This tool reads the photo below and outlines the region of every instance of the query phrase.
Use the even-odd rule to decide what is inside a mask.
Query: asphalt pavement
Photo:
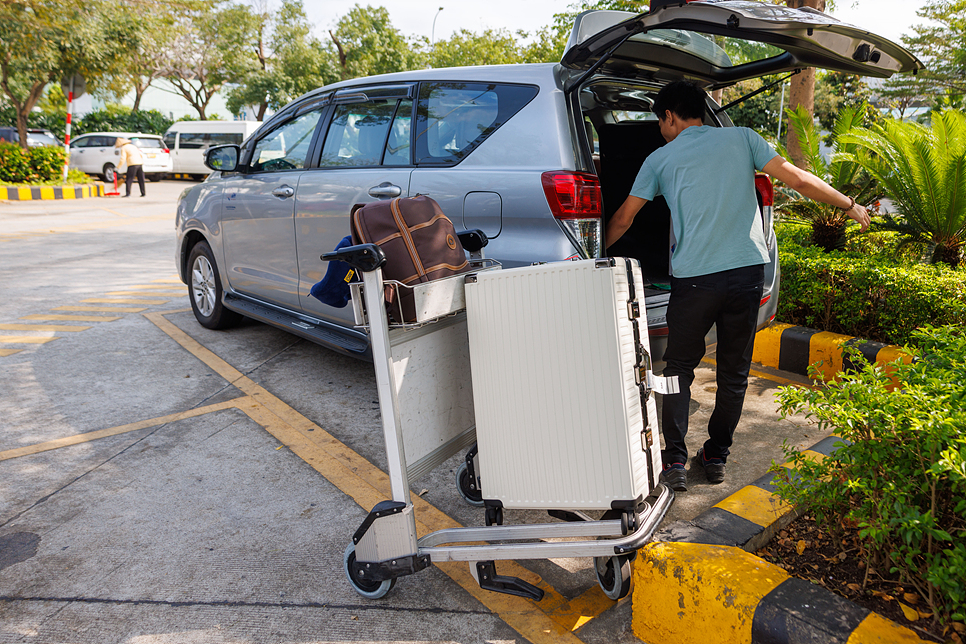
[[[223,333],[198,326],[175,270],[174,210],[177,197],[189,182],[148,183],[148,198],[103,197],[70,201],[0,202],[0,509],[0,643],[321,642],[540,642],[633,643],[630,597],[616,604],[602,596],[589,558],[497,564],[500,573],[521,576],[546,590],[540,603],[479,590],[463,563],[435,566],[400,580],[385,598],[373,601],[357,596],[343,575],[343,551],[371,506],[389,495],[373,367],[251,320]],[[762,475],[774,459],[782,460],[782,443],[806,448],[824,437],[800,419],[780,420],[773,394],[783,384],[804,382],[801,377],[756,367],[724,485],[707,485],[700,471],[690,471],[691,489],[677,498],[665,522],[689,520]],[[421,529],[483,524],[483,510],[463,503],[454,486],[457,456],[412,485]],[[698,449],[714,397],[713,356],[700,369],[693,389],[691,450]],[[507,512],[507,523],[545,519],[537,513]]]

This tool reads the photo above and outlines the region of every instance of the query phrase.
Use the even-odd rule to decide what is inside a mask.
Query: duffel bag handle
[[[320,259],[324,261],[331,261],[336,260],[343,261],[362,272],[370,272],[384,266],[386,262],[386,257],[382,249],[376,244],[367,243],[347,247],[321,255]]]

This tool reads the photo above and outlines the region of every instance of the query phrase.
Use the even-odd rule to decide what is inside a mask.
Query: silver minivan
[[[221,171],[181,195],[177,211],[177,264],[200,324],[220,329],[247,315],[350,355],[368,355],[367,334],[354,328],[351,310],[328,307],[310,296],[310,288],[324,276],[327,266],[319,258],[349,233],[349,213],[355,204],[421,193],[434,198],[459,229],[482,229],[490,239],[486,254],[506,267],[603,255],[603,226],[623,201],[644,158],[664,142],[651,106],[657,91],[668,82],[686,77],[711,91],[749,78],[816,67],[875,77],[919,70],[923,65],[904,48],[816,11],[741,0],[699,0],[688,3],[654,4],[649,14],[591,10],[578,16],[561,63],[419,70],[340,82],[309,93],[279,111],[242,145],[213,148],[207,158],[218,157]],[[668,299],[670,218],[666,203],[660,198],[646,204],[626,236],[608,252],[639,259],[651,286],[645,295],[652,353],[660,359],[666,345],[665,307]],[[771,183],[758,177],[762,222],[771,253],[759,318],[762,329],[776,316],[779,281],[777,247],[771,224]],[[709,97],[705,124],[732,127],[725,111]]]

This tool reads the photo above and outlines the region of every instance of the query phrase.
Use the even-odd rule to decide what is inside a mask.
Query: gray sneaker
[[[719,484],[724,481],[726,468],[725,462],[721,459],[717,458],[705,459],[704,450],[702,447],[697,453],[694,458],[704,470],[708,482],[712,484]]]
[[[665,484],[673,490],[680,492],[687,491],[687,473],[683,464],[676,463],[664,468],[659,478],[661,482]]]

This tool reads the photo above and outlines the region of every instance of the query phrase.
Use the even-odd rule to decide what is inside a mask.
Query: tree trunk
[[[267,110],[268,105],[266,101],[264,101],[259,105],[256,117],[256,121],[262,121]]]
[[[790,85],[789,102],[788,107],[792,110],[796,110],[799,105],[803,106],[809,114],[814,114],[815,68],[806,68],[800,73],[792,77]],[[787,135],[786,142],[786,147],[793,163],[799,168],[808,169],[803,156],[798,139],[789,121],[786,128]],[[825,0],[786,0],[787,6],[791,8],[811,7],[820,11],[825,11]]]
[[[329,34],[337,48],[339,60],[342,71],[341,76],[344,81],[347,77],[347,56],[343,48],[341,43],[337,38],[333,32],[329,29]]]

